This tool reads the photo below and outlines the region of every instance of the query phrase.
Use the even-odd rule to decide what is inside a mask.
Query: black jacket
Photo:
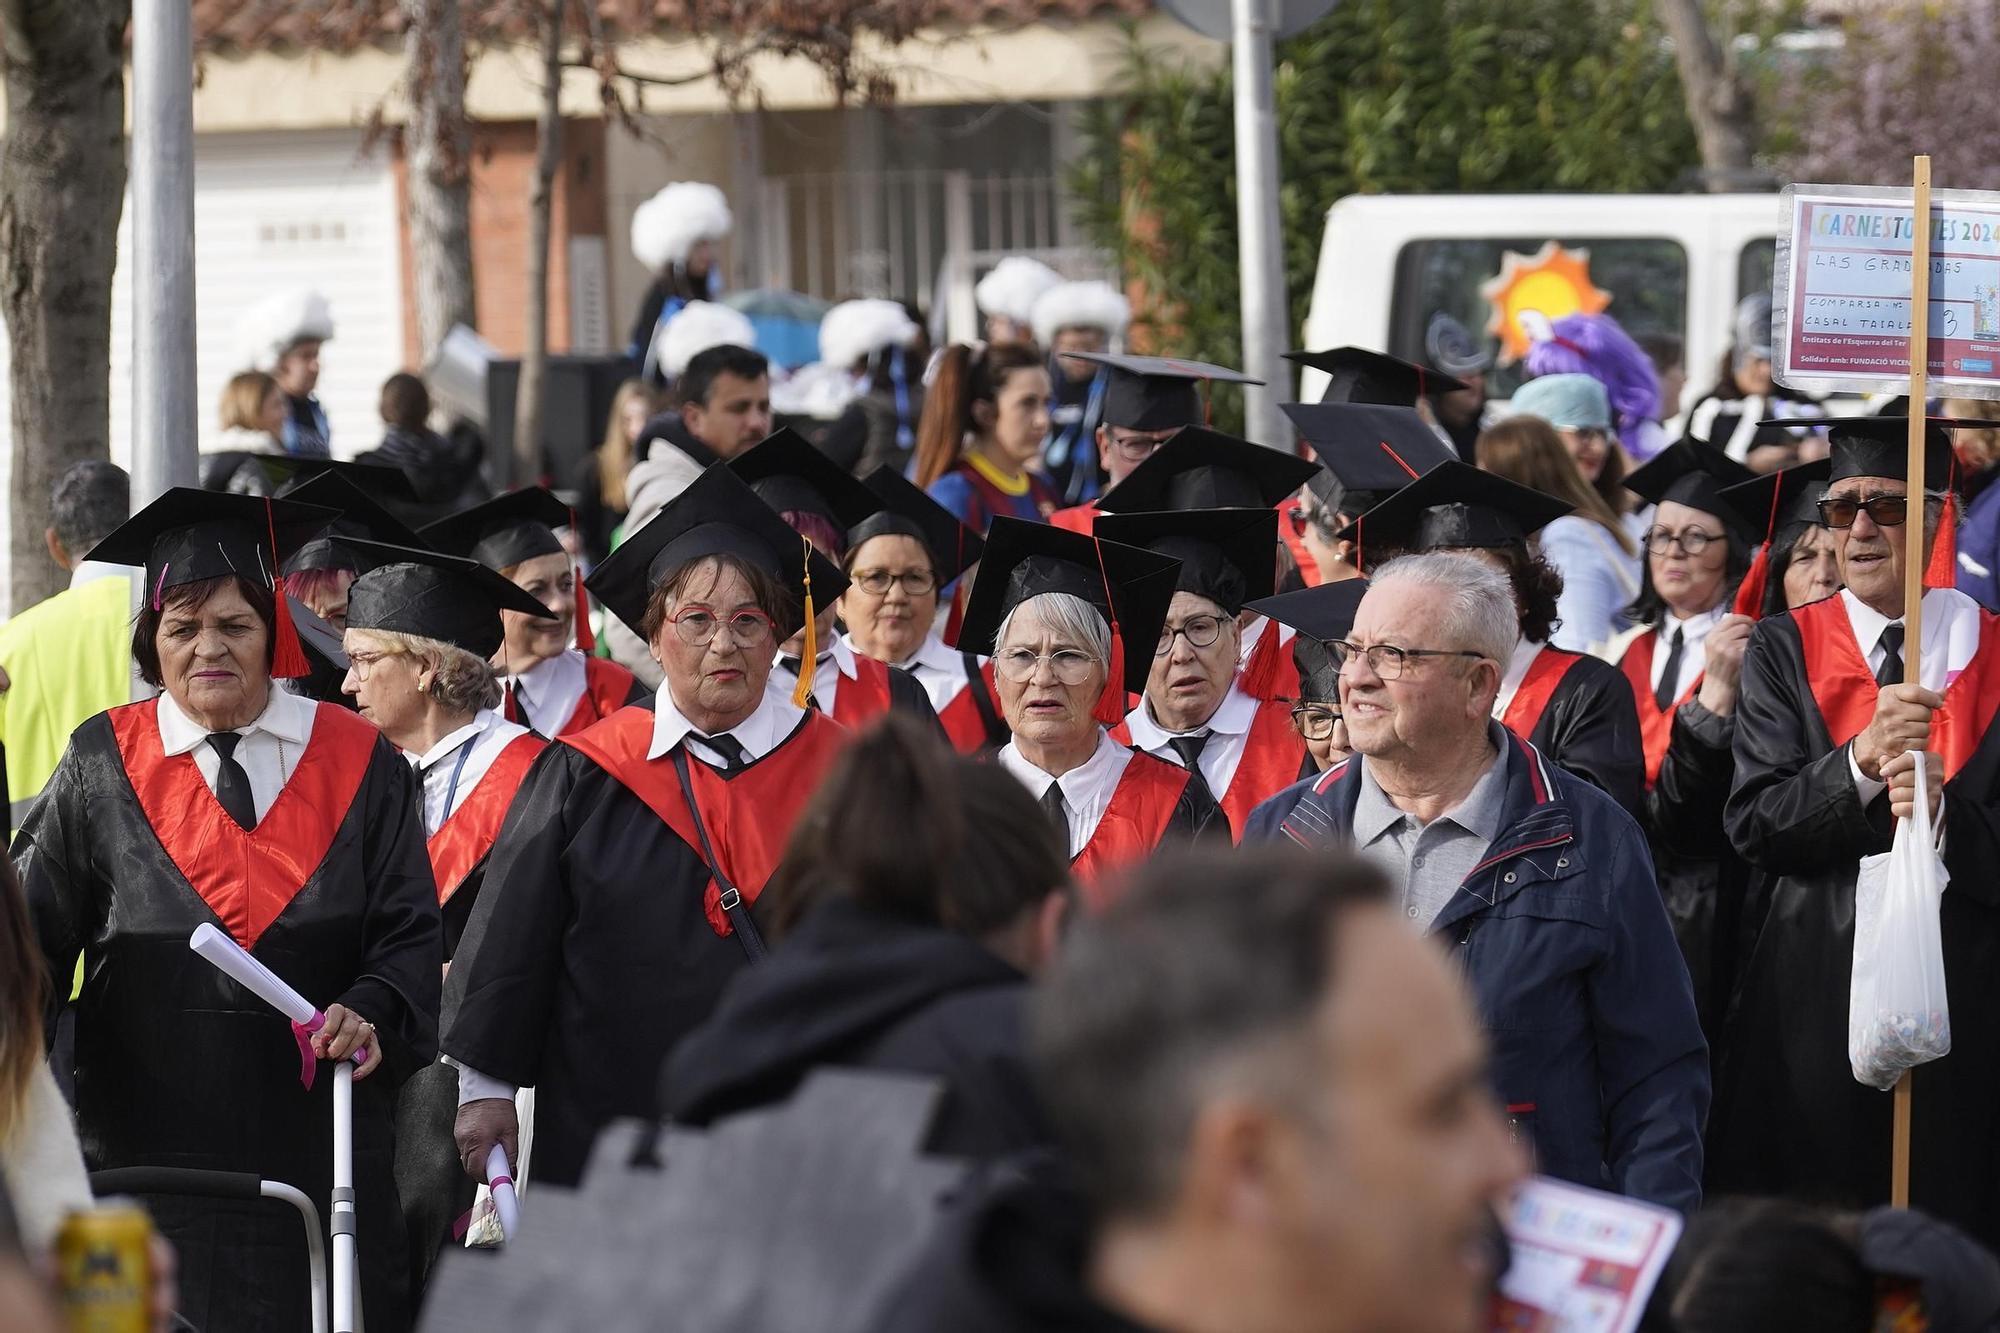
[[[1540,716],[1524,737],[1554,763],[1605,791],[1630,813],[1638,814],[1644,783],[1644,757],[1631,686],[1619,669],[1597,658],[1585,655],[1569,665]]]
[[[834,900],[814,910],[766,962],[735,977],[708,1021],[687,1036],[667,1062],[661,1085],[663,1111],[675,1120],[695,1125],[786,1099],[810,1070],[824,1064],[935,1076],[946,1088],[930,1140],[931,1150],[953,1156],[992,1157],[1043,1145],[1050,1141],[1023,1062],[1022,1009],[1027,989],[1025,977],[975,941],[956,932],[906,922]]]

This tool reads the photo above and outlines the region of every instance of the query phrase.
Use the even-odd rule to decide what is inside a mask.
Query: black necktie
[[[516,681],[510,680],[504,684],[503,716],[507,721],[519,724],[525,724],[525,720],[519,701]]]
[[[1684,629],[1676,627],[1671,638],[1669,651],[1662,671],[1654,688],[1654,698],[1658,709],[1663,712],[1672,707],[1677,694],[1677,687],[1684,654]]]
[[[1903,676],[1903,665],[1900,651],[1905,639],[1905,627],[1900,624],[1889,624],[1882,632],[1879,643],[1884,651],[1884,658],[1875,675],[1876,683],[1881,686],[1900,683]]]
[[[1052,781],[1042,795],[1040,803],[1044,812],[1057,832],[1064,848],[1067,852],[1069,837],[1069,826],[1065,804],[1059,782]]]
[[[1170,747],[1175,751],[1190,774],[1190,789],[1198,789],[1213,799],[1213,795],[1199,766],[1198,760],[1212,734],[1205,732],[1198,735],[1174,737],[1169,740]]]
[[[747,760],[747,750],[732,734],[724,733],[713,736],[698,737],[699,742],[723,758],[723,771],[727,773],[734,772],[744,767]]]
[[[779,655],[778,664],[796,677],[803,675],[803,661],[801,657],[789,655]]]
[[[219,803],[238,825],[245,830],[253,829],[257,822],[254,798],[246,771],[233,754],[243,737],[233,732],[210,733],[207,740],[218,759],[218,768],[215,795]]]

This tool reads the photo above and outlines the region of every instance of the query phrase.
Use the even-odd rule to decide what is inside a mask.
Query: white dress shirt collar
[[[283,742],[302,747],[310,737],[317,704],[308,698],[291,694],[272,681],[266,706],[257,718],[247,725],[233,729],[241,736],[263,731]],[[180,709],[170,694],[163,691],[158,697],[157,718],[165,755],[172,756],[188,753],[208,737],[209,731]]]
[[[449,733],[421,755],[406,751],[401,752],[408,763],[420,773],[425,772],[485,731],[491,719],[498,720],[497,715],[482,709],[466,724]]]
[[[893,664],[903,669],[914,671],[920,668],[943,672],[954,672],[964,675],[964,655],[944,645],[938,635],[934,633],[925,637],[916,650],[905,662]],[[843,641],[851,646],[851,638],[843,635]]]
[[[573,650],[566,650],[550,658],[544,659],[512,678],[512,682],[527,705],[538,707],[566,693],[574,686],[579,698],[585,681],[584,661],[581,654]]]
[[[1024,783],[1033,797],[1040,801],[1052,779],[1061,787],[1069,830],[1068,856],[1075,857],[1087,846],[1135,752],[1111,739],[1108,733],[1100,727],[1097,748],[1085,763],[1055,778],[1026,759],[1011,740],[997,752],[1000,764]]]
[[[754,761],[775,750],[797,727],[805,712],[789,699],[789,688],[780,688],[775,672],[754,712],[726,732],[743,747],[747,761]],[[652,740],[647,753],[648,760],[663,758],[690,735],[697,739],[687,752],[706,763],[719,767],[718,756],[698,742],[705,734],[683,715],[673,701],[670,684],[663,683],[656,694]]]
[[[1158,724],[1151,715],[1150,702],[1145,699],[1127,715],[1126,722],[1134,747],[1151,753],[1166,748],[1172,739],[1206,733],[1231,736],[1247,735],[1256,715],[1259,702],[1242,690],[1239,685],[1233,681],[1215,712],[1206,722],[1195,728],[1182,732],[1171,731]]]
[[[493,710],[479,710],[470,722],[445,736],[421,756],[405,751],[403,756],[415,770],[421,789],[426,832],[432,834],[475,792],[501,753],[519,736],[527,733],[527,728],[509,721]]]
[[[1708,611],[1683,619],[1668,612],[1663,615],[1653,649],[1651,667],[1651,682],[1656,690],[1664,673],[1674,635],[1677,630],[1682,634],[1683,646],[1677,681],[1672,684],[1671,693],[1676,700],[1685,694],[1705,668],[1704,640],[1731,608],[1729,602],[1725,601]]]

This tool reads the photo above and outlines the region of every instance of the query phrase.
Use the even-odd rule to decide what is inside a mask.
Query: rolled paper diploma
[[[310,1038],[324,1026],[324,1014],[224,932],[205,922],[192,933],[189,948],[290,1020],[300,1047],[302,1066],[301,1080],[308,1089],[312,1086],[315,1061],[310,1048]],[[370,1049],[364,1044],[348,1057],[357,1068],[366,1061]]]
[[[504,1236],[510,1240],[517,1234],[519,1218],[517,1193],[511,1177],[511,1167],[503,1147],[496,1143],[490,1148],[486,1166],[487,1179]]]

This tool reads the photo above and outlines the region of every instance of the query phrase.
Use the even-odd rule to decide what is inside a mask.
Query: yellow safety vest
[[[0,744],[5,747],[10,839],[52,776],[77,726],[99,712],[130,701],[134,695],[131,657],[132,585],[129,577],[113,575],[96,578],[28,608],[0,627],[0,665],[12,682],[0,696]]]

